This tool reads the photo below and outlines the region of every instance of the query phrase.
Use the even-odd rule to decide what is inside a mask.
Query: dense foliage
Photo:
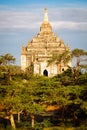
[[[1,61],[0,68],[0,119],[0,129],[3,130],[11,130],[11,126],[14,129],[25,129],[23,130],[32,129],[36,129],[41,130],[46,127],[58,125],[59,126],[64,126],[72,125],[72,127],[82,127],[82,124],[84,124],[84,129],[86,129],[87,123],[86,124],[87,118],[87,74],[86,70],[83,74],[80,70],[82,69],[70,68],[64,72],[63,73],[51,78],[36,75],[35,77],[33,74],[29,73],[29,70],[23,72],[19,66],[15,66],[12,61],[14,60],[13,56],[9,63],[7,60],[4,65]],[[1,56],[0,61],[3,60]]]

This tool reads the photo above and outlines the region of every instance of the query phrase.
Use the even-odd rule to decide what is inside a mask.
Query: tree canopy
[[[20,125],[20,121],[25,121],[25,117],[29,124],[30,121],[29,118],[31,119],[31,127],[35,127],[36,122],[37,118],[36,117],[42,116],[43,120],[49,117],[52,123],[51,119],[55,119],[58,125],[59,122],[65,123],[65,125],[68,120],[72,122],[70,123],[76,124],[76,122],[79,122],[81,126],[82,121],[87,115],[87,72],[83,73],[80,72],[77,76],[75,70],[77,69],[73,68],[70,68],[62,73],[55,76],[51,78],[43,76],[33,75],[32,76],[31,71],[29,68],[30,73],[27,73],[27,71],[23,72],[19,66],[16,66],[12,64],[8,63],[5,62],[5,64],[1,64],[0,67],[0,114],[0,118],[3,118],[9,120],[13,129],[16,129],[17,125],[17,117],[15,116],[18,116],[18,122]],[[9,80],[9,78],[9,73],[13,79]],[[63,59],[58,57],[58,58],[63,60]],[[64,55],[66,55],[65,52]],[[76,78],[73,77],[76,76]],[[61,56],[62,58],[62,53]]]

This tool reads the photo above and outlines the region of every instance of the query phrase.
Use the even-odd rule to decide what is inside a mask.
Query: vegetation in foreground
[[[0,130],[10,130],[14,129],[21,130],[21,129],[26,130],[43,130],[41,129],[48,130],[61,130],[65,129],[76,130],[86,130],[87,122],[87,74],[86,65],[84,64],[80,64],[80,56],[83,56],[82,55],[84,51],[79,52],[78,49],[74,51],[73,52],[74,56],[78,57],[77,58],[76,66],[73,68],[69,67],[69,69],[61,74],[51,78],[46,77],[42,76],[38,76],[38,75],[34,76],[32,72],[32,67],[27,69],[24,73],[19,66],[14,65],[15,59],[12,55],[8,54],[4,55],[5,56],[0,56]],[[84,67],[84,74],[82,71]],[[79,53],[79,55],[77,55],[77,51]],[[53,127],[56,126],[58,127]]]

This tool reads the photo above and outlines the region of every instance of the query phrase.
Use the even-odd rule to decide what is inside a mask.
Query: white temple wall
[[[26,60],[26,55],[21,55],[21,69],[24,70],[25,70],[27,61]]]

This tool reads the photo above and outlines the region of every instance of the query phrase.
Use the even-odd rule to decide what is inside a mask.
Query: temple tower
[[[48,10],[46,7],[44,10],[44,18],[42,24],[41,24],[39,33],[35,36],[33,38],[31,41],[28,41],[28,45],[26,46],[23,45],[22,47],[21,58],[21,68],[24,70],[28,67],[32,65],[33,67],[33,73],[39,75],[44,75],[50,77],[54,76],[61,73],[68,68],[67,67],[68,64],[70,66],[71,66],[71,62],[69,62],[65,65],[60,63],[62,65],[60,66],[59,64],[59,66],[54,63],[48,66],[48,60],[51,59],[51,58],[53,54],[57,54],[61,53],[66,50],[69,50],[70,52],[70,46],[66,45],[65,44],[63,40],[59,39],[60,38],[56,35],[54,33],[52,29],[52,27],[48,19]]]

